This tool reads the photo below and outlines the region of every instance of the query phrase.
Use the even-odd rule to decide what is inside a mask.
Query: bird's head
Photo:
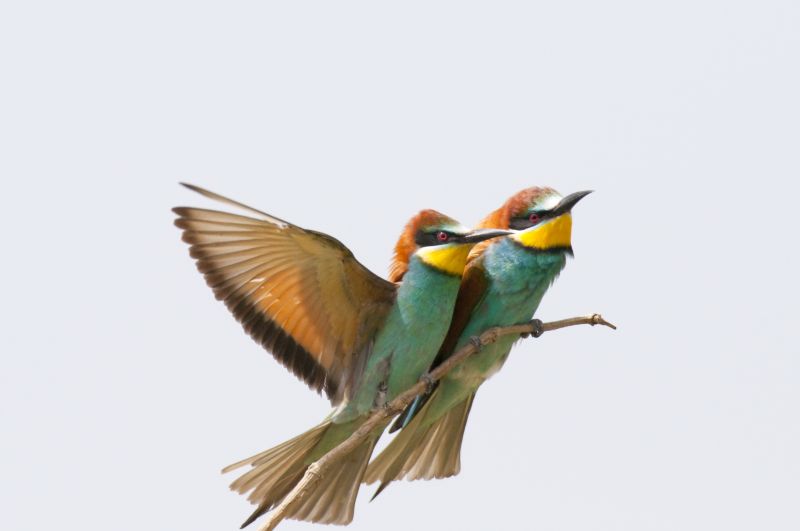
[[[577,192],[564,197],[550,187],[529,187],[510,197],[501,207],[490,214],[477,225],[482,228],[491,227],[518,231],[511,238],[526,247],[541,250],[562,250],[571,253],[571,238],[572,220],[571,211],[574,205],[592,191]]]
[[[469,229],[453,219],[434,210],[423,210],[416,214],[406,225],[395,247],[394,257],[390,267],[389,280],[399,282],[408,269],[409,260],[415,255],[428,266],[445,273],[460,276],[462,275],[470,249],[478,243],[496,237],[513,233],[507,229],[489,228]]]

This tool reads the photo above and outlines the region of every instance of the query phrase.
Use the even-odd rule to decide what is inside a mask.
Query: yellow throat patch
[[[466,263],[467,257],[472,245],[460,243],[441,246],[424,247],[418,250],[417,254],[424,263],[446,273],[458,276],[462,276]]]
[[[561,247],[567,247],[571,246],[571,240],[572,218],[570,213],[565,213],[558,217],[536,226],[517,233],[511,237],[526,247],[544,250]]]

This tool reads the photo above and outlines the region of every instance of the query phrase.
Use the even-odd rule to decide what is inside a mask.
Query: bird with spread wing
[[[223,472],[249,467],[230,487],[258,506],[242,528],[278,504],[301,479],[309,465],[346,439],[372,412],[418,381],[430,367],[447,333],[468,253],[479,242],[510,233],[503,229],[468,229],[452,219],[433,210],[422,210],[408,222],[397,244],[388,282],[366,269],[341,242],[325,234],[304,229],[263,212],[192,185],[184,185],[191,190],[245,211],[247,215],[190,207],[175,207],[178,227],[208,285],[252,337],[301,380],[328,397],[336,409],[317,426],[277,446],[226,467]],[[344,525],[352,520],[355,501],[368,461],[385,424],[340,462],[305,497],[292,506],[289,518]]]

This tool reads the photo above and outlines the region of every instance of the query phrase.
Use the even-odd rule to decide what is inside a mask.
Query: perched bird
[[[291,440],[225,468],[223,473],[248,465],[252,467],[230,486],[258,506],[242,528],[278,504],[301,479],[309,465],[346,439],[375,409],[416,383],[432,363],[447,332],[468,253],[476,243],[511,232],[506,230],[488,229],[469,230],[452,219],[433,210],[423,210],[410,220],[397,243],[389,282],[367,270],[342,243],[325,234],[301,228],[270,215],[192,185],[184,185],[205,196],[244,209],[255,217],[197,208],[180,207],[173,209],[197,266],[218,299],[223,301],[250,336],[272,353],[274,357],[316,391],[324,391],[336,409],[317,426]],[[371,453],[384,425],[339,463],[289,511],[288,518],[344,525],[352,520],[356,496]]]
[[[520,231],[509,237],[481,244],[471,252],[458,296],[450,329],[433,366],[437,366],[473,338],[491,327],[517,324],[531,319],[546,291],[564,267],[567,255],[571,255],[572,207],[590,192],[579,192],[563,197],[550,188],[533,187],[521,191],[507,200],[503,206],[486,217],[478,226],[515,229]],[[418,397],[401,415],[390,431],[403,429],[369,465],[365,477],[365,483],[381,482],[374,499],[393,480],[405,478],[412,480],[450,477],[460,471],[460,449],[468,416],[476,393],[481,384],[502,367],[517,337],[505,336],[455,367],[426,395]]]

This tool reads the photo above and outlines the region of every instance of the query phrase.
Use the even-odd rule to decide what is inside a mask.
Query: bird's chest
[[[418,380],[422,373],[428,370],[434,359],[449,327],[460,282],[459,278],[446,275],[436,274],[441,278],[435,279],[426,278],[414,281],[408,297],[398,301],[397,324],[395,328],[399,333],[390,338],[385,347],[390,368],[387,372],[388,389],[391,396],[401,392]]]
[[[394,306],[383,328],[377,336],[356,396],[348,408],[361,413],[380,406],[414,384],[431,365],[448,330],[461,278],[439,273],[416,272],[412,270],[405,276]]]
[[[533,252],[509,241],[504,241],[495,251],[487,254],[484,260],[484,267],[491,284],[491,289],[497,297],[501,297],[507,307],[512,310],[525,300],[547,289],[566,263],[566,258],[563,252]]]
[[[459,341],[459,346],[466,345],[471,336],[477,336],[489,328],[497,326],[506,326],[523,323],[531,319],[547,289],[564,266],[565,258],[563,254],[533,254],[523,249],[508,247],[503,252],[487,255],[484,264],[489,282],[487,293],[473,311],[470,321]],[[477,385],[500,369],[505,362],[516,338],[512,336],[503,336],[495,343],[486,347],[455,369],[454,376],[465,381],[471,381]]]

